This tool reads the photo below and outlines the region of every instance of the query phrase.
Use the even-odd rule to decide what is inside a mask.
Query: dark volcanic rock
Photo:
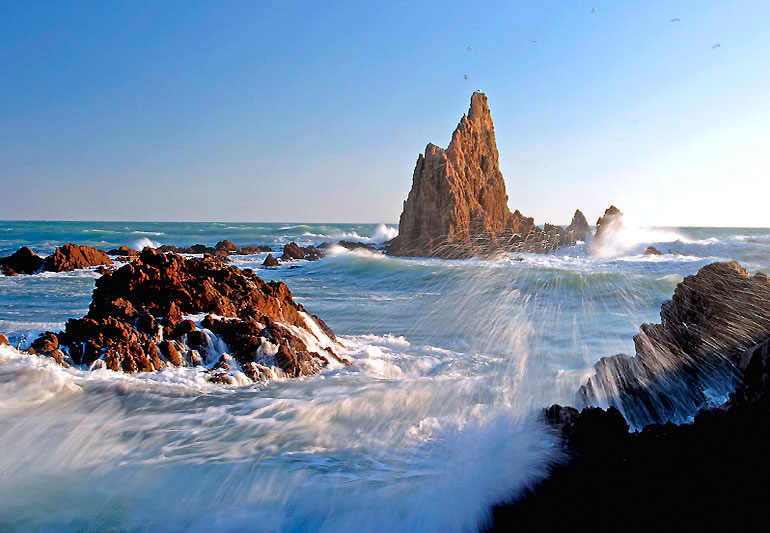
[[[11,255],[7,257],[0,258],[0,267],[2,267],[4,275],[29,274],[35,274],[41,269],[45,261],[31,250],[27,247],[22,247]],[[9,271],[12,273],[5,273]]]
[[[173,254],[162,254],[147,247],[135,261],[105,274],[97,280],[88,314],[84,318],[68,320],[64,331],[55,336],[61,349],[77,364],[126,372],[140,372],[156,370],[169,366],[194,366],[216,361],[219,357],[211,331],[219,335],[238,364],[257,363],[271,372],[257,372],[261,380],[267,375],[299,376],[315,372],[332,362],[347,364],[347,360],[335,354],[339,347],[329,328],[317,317],[308,315],[302,306],[294,301],[286,285],[280,282],[265,283],[249,269],[243,270],[205,259],[189,259]],[[56,348],[47,334],[35,341],[45,354]],[[203,330],[182,315],[208,313]]]
[[[463,258],[478,255],[488,255],[506,251],[531,251],[542,252],[552,250],[555,242],[562,243],[562,237],[548,236],[534,224],[533,219],[524,216],[518,211],[510,213],[504,179],[500,171],[494,129],[486,97],[483,93],[477,92],[472,95],[469,113],[463,116],[446,151],[430,143],[418,158],[413,177],[412,188],[405,203],[400,219],[398,236],[388,243],[388,254],[404,256],[434,256],[448,258]]]
[[[112,265],[113,263],[105,252],[95,248],[68,243],[63,246],[56,248],[56,251],[45,259],[45,271],[58,272],[69,271],[91,267],[99,265]]]
[[[725,394],[735,386],[739,372],[740,356],[747,347],[770,335],[770,280],[763,274],[752,276],[736,262],[711,264],[702,268],[697,275],[686,277],[677,287],[671,300],[662,304],[660,324],[644,324],[634,338],[636,357],[621,355],[603,358],[595,365],[596,373],[580,391],[585,403],[591,405],[607,403],[619,407],[632,424],[638,427],[646,423],[679,420],[677,413],[691,413],[708,403],[708,395]]]
[[[270,253],[265,259],[262,264],[263,266],[270,267],[275,267],[280,265],[280,262]]]
[[[627,423],[616,409],[585,408],[581,413],[570,407],[552,406],[545,411],[545,418],[556,430],[569,455],[569,460],[556,466],[545,480],[510,503],[499,505],[493,509],[492,531],[566,531],[574,529],[576,517],[591,509],[591,529],[601,531],[650,530],[767,531],[766,503],[770,495],[770,464],[766,459],[770,441],[770,343],[769,339],[742,353],[742,381],[728,401],[720,407],[699,411],[692,423],[677,426],[673,423],[648,425],[641,431],[629,433]]]
[[[648,246],[644,253],[644,255],[663,255],[663,253],[656,248],[652,246]]]

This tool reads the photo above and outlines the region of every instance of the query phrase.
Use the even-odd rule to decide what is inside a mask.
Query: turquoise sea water
[[[0,530],[253,530],[260,531],[463,530],[483,524],[488,506],[541,475],[557,450],[534,414],[554,402],[575,403],[575,391],[601,356],[633,352],[632,337],[641,323],[657,321],[660,306],[681,279],[714,260],[736,260],[752,272],[770,272],[770,229],[714,228],[626,228],[608,252],[591,256],[583,244],[548,255],[521,254],[494,261],[390,258],[377,253],[340,251],[317,262],[298,262],[299,268],[260,269],[265,254],[234,257],[235,266],[254,268],[262,278],[283,280],[309,311],[322,317],[343,340],[354,365],[307,378],[234,388],[208,385],[193,368],[136,376],[59,369],[5,347],[0,354]],[[8,255],[24,244],[43,255],[69,241],[107,249],[119,246],[214,244],[225,237],[239,245],[315,244],[343,239],[379,243],[395,235],[394,226],[370,224],[298,224],[82,222],[0,222],[0,255]],[[61,329],[67,318],[85,314],[97,273],[86,271],[0,278],[0,330],[22,349],[40,331]],[[659,257],[641,255],[650,243],[666,253]]]

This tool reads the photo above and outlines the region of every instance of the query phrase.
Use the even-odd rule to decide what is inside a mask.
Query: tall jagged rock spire
[[[413,184],[400,219],[399,234],[390,244],[389,251],[395,255],[462,257],[482,254],[490,250],[503,248],[503,242],[540,232],[533,220],[508,209],[505,182],[499,168],[498,155],[493,124],[486,96],[477,91],[472,96],[469,112],[461,118],[446,151],[430,143],[418,158],[413,177]]]

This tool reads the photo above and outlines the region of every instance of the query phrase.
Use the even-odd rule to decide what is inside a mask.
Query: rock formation
[[[434,256],[446,258],[461,258],[479,255],[488,255],[504,251],[549,251],[570,240],[552,225],[550,235],[536,226],[533,219],[524,216],[518,211],[510,213],[504,179],[500,171],[494,129],[486,97],[483,93],[477,92],[472,95],[469,113],[460,120],[446,151],[430,143],[419,157],[414,171],[412,188],[405,203],[400,219],[398,236],[389,243],[388,254],[404,256]]]
[[[29,352],[49,355],[62,364],[75,364],[126,372],[156,371],[167,366],[190,366],[204,364],[212,367],[212,379],[219,382],[233,383],[235,373],[240,372],[255,380],[281,375],[291,377],[311,374],[330,364],[347,364],[347,359],[337,354],[340,348],[332,331],[320,318],[310,315],[294,301],[288,288],[281,282],[266,283],[248,269],[242,270],[218,262],[159,253],[147,247],[136,260],[97,279],[88,313],[84,318],[68,320],[64,331],[57,334],[48,332],[34,342]],[[184,315],[207,314],[199,326]],[[226,344],[226,350],[217,347],[217,338]]]
[[[0,258],[0,266],[4,275],[29,274],[34,274],[40,271],[46,261],[40,257],[27,247],[22,247],[11,255],[7,257]]]
[[[45,259],[45,271],[58,272],[69,271],[91,267],[99,265],[111,265],[112,261],[104,251],[87,246],[79,246],[73,243],[69,243],[55,249],[57,250]]]
[[[300,247],[293,241],[284,246],[283,253],[279,259],[282,261],[287,261],[304,259],[312,261],[319,259],[323,253],[314,246]]]
[[[578,209],[573,216],[571,223],[566,229],[567,232],[571,240],[576,241],[581,241],[586,242],[590,241],[593,237],[591,230],[583,213]]]
[[[574,529],[575,519],[591,509],[591,529],[601,531],[672,529],[758,531],[767,529],[766,501],[770,498],[770,464],[766,459],[770,441],[770,280],[760,273],[752,277],[735,262],[710,264],[680,283],[671,301],[663,305],[660,324],[644,326],[636,339],[638,357],[609,360],[629,368],[615,384],[620,392],[631,391],[624,397],[645,407],[649,395],[659,394],[658,380],[679,381],[678,393],[690,389],[703,391],[716,382],[702,379],[727,361],[735,371],[735,378],[722,383],[737,386],[723,405],[697,411],[691,424],[653,423],[633,433],[619,409],[587,407],[580,411],[572,407],[550,406],[543,415],[565,447],[565,461],[555,466],[545,479],[510,502],[495,506],[490,531],[531,530],[560,531]],[[664,402],[676,403],[676,396],[667,395]],[[592,379],[595,387],[599,374]]]
[[[648,246],[645,251],[643,255],[664,255],[661,251],[656,248],[652,246]]]
[[[608,404],[617,406],[637,428],[646,423],[678,420],[678,413],[691,413],[707,404],[709,395],[725,394],[734,387],[738,376],[739,356],[749,346],[770,335],[770,279],[762,272],[752,276],[736,262],[711,264],[702,268],[696,275],[687,277],[678,285],[672,298],[661,306],[661,324],[643,324],[634,339],[636,356],[618,355],[601,359],[595,366],[596,373],[581,390],[582,399],[587,405]]]
[[[596,231],[591,244],[591,252],[595,254],[600,254],[608,250],[613,248],[615,236],[623,228],[623,213],[613,205],[606,210],[603,216],[598,219],[596,225]]]
[[[269,253],[268,255],[263,262],[262,265],[266,267],[276,267],[280,265],[280,262],[274,257],[272,253]]]

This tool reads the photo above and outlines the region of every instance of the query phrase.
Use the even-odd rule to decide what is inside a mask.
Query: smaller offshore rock
[[[623,213],[613,205],[605,210],[604,215],[597,220],[596,227],[596,231],[592,241],[591,248],[592,253],[601,253],[601,251],[612,245],[617,234],[623,228]]]
[[[70,271],[92,267],[100,265],[113,265],[112,261],[104,251],[87,246],[80,246],[72,243],[68,243],[61,247],[57,247],[55,252],[46,258],[44,266],[45,270],[51,272],[59,272]]]
[[[238,248],[235,244],[228,240],[222,240],[217,243],[214,247],[216,251],[223,251],[229,253],[237,252]]]
[[[656,248],[652,246],[648,246],[645,251],[643,255],[664,255],[661,251]]]
[[[263,262],[262,265],[266,267],[276,267],[280,265],[280,262],[274,257],[272,253],[269,253],[268,255]]]
[[[578,209],[573,216],[571,223],[566,229],[566,233],[570,236],[570,239],[576,242],[579,241],[588,242],[594,237],[583,213]]]
[[[34,274],[40,271],[46,261],[36,254],[28,247],[23,247],[9,256],[0,258],[0,265],[5,275],[30,274]]]
[[[238,254],[243,255],[250,255],[273,251],[270,246],[255,246],[250,245],[241,247],[238,251]]]
[[[300,247],[293,241],[284,246],[283,254],[279,259],[283,261],[299,260],[301,259],[313,261],[321,258],[321,252],[314,246]]]
[[[124,245],[118,248],[109,250],[107,253],[108,255],[124,257],[133,257],[138,256],[140,252],[129,247]]]

